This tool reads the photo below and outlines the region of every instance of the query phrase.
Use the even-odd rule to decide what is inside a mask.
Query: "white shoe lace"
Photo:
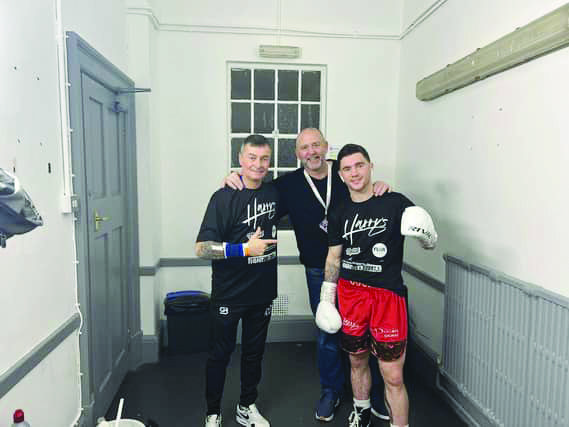
[[[351,413],[348,419],[349,423],[349,427],[360,427],[361,415],[360,411],[359,413],[357,409],[354,405],[354,409]]]

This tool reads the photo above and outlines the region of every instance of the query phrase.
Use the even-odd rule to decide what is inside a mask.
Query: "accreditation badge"
[[[327,233],[328,227],[328,223],[327,218],[325,218],[320,222],[319,227],[326,233]]]

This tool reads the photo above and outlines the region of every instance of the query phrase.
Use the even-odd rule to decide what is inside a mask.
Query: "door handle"
[[[99,231],[101,226],[100,223],[103,221],[107,221],[111,219],[110,217],[104,216],[100,217],[97,211],[98,210],[95,210],[94,215],[95,227],[95,231]]]

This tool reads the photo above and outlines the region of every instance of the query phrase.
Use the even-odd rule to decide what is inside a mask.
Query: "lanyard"
[[[327,211],[330,204],[331,196],[331,188],[332,180],[331,175],[332,173],[331,168],[331,164],[332,163],[328,162],[327,188],[326,201],[325,204],[323,200],[313,181],[310,177],[305,168],[304,171],[304,175],[306,179],[316,198],[325,209],[325,216],[327,216]]]

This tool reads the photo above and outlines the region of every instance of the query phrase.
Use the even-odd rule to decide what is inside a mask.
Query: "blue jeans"
[[[333,392],[338,398],[342,393],[345,381],[343,363],[343,352],[340,347],[339,333],[331,334],[318,330],[317,346],[318,360],[318,367],[322,392]],[[305,267],[306,276],[309,294],[310,304],[313,314],[315,314],[320,298],[320,290],[322,282],[324,278],[324,269]]]

